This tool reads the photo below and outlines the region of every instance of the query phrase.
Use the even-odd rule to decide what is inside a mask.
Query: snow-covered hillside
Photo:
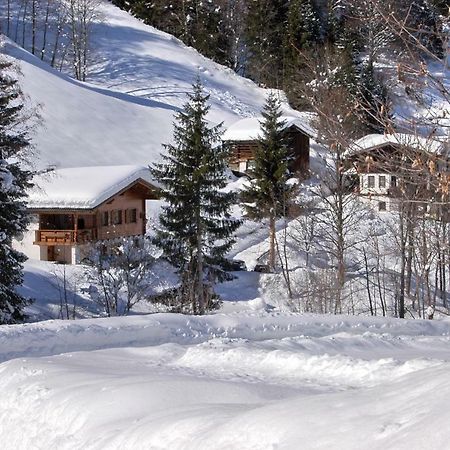
[[[4,450],[35,449],[268,449],[371,449],[396,450],[447,449],[449,440],[450,359],[448,350],[450,330],[449,321],[428,322],[375,318],[325,317],[267,313],[258,309],[252,313],[246,312],[197,317],[163,314],[130,318],[100,319],[71,322],[52,321],[19,326],[1,327],[0,335],[0,379],[2,399],[0,403],[0,438]]]
[[[143,165],[157,161],[163,144],[171,141],[173,116],[186,101],[186,95],[198,75],[210,96],[211,110],[209,118],[214,123],[223,122],[229,125],[241,117],[258,114],[265,100],[265,90],[259,88],[252,82],[237,75],[230,70],[209,60],[171,36],[146,25],[104,0],[100,7],[100,20],[96,23],[91,42],[96,62],[88,78],[88,83],[81,83],[59,72],[10,41],[6,41],[6,52],[18,60],[23,74],[23,89],[35,105],[41,105],[42,126],[38,129],[34,139],[39,155],[38,167],[53,165],[64,167],[131,164]],[[285,105],[286,112],[295,113]]]

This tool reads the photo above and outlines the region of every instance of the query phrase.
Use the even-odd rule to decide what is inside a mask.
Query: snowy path
[[[447,449],[450,436],[448,429],[450,390],[450,322],[403,321],[377,318],[326,317],[248,312],[197,317],[163,314],[125,318],[85,320],[74,322],[53,321],[0,328],[0,371],[2,398],[0,405],[0,437],[3,449],[380,449]]]

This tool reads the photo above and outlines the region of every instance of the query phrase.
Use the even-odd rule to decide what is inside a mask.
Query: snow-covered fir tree
[[[225,173],[227,152],[217,145],[221,132],[221,125],[209,128],[206,119],[209,108],[207,103],[209,95],[204,94],[200,80],[196,81],[183,111],[177,115],[174,131],[174,144],[166,145],[167,155],[163,155],[163,163],[155,166],[152,170],[154,176],[163,186],[161,194],[167,205],[163,207],[160,217],[161,228],[157,230],[155,244],[162,249],[164,255],[178,271],[181,283],[178,299],[186,311],[201,314],[213,307],[216,297],[213,290],[214,283],[230,279],[230,275],[223,270],[226,254],[234,243],[233,234],[240,225],[240,221],[231,217],[229,211],[235,197],[234,193],[221,191],[227,184]]]
[[[242,198],[245,203],[244,206],[249,217],[258,219],[269,218],[269,266],[272,271],[275,265],[275,227],[277,218],[286,216],[293,192],[292,185],[288,185],[289,173],[289,163],[290,159],[287,136],[282,132],[286,123],[282,119],[280,102],[272,92],[268,97],[262,113],[263,119],[261,123],[261,136],[258,141],[258,148],[255,155],[254,167],[252,171],[253,180],[241,193]]]
[[[28,301],[16,292],[16,286],[21,284],[23,275],[22,270],[26,257],[12,247],[12,241],[25,231],[29,222],[25,204],[26,194],[25,190],[30,184],[31,173],[21,167],[21,159],[30,147],[26,124],[24,123],[22,94],[18,82],[14,77],[12,64],[0,52],[0,323],[17,323],[24,319],[23,309]]]

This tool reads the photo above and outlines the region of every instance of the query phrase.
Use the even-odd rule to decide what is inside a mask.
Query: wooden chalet
[[[448,174],[449,170],[449,158],[444,142],[428,139],[413,135],[399,133],[386,135],[372,134],[364,137],[354,142],[346,152],[346,171],[348,179],[352,180],[349,184],[362,196],[377,204],[377,209],[381,211],[396,209],[398,203],[397,199],[403,196],[408,197],[408,189],[413,190],[415,200],[424,202],[436,196],[435,190],[427,178],[428,168],[432,165],[435,171]],[[424,165],[428,167],[424,170]]]
[[[262,117],[241,119],[230,126],[225,132],[222,138],[223,144],[229,147],[230,153],[229,167],[238,174],[249,174],[253,165],[256,151],[258,147],[258,141],[261,131],[261,125]],[[314,132],[310,126],[303,120],[297,117],[286,116],[279,119],[285,122],[284,131],[288,138],[292,160],[290,169],[294,172],[301,178],[307,178],[309,171],[310,147],[310,138],[314,137]]]
[[[95,241],[123,237],[144,235],[146,231],[146,200],[158,199],[158,188],[151,178],[148,168],[132,166],[106,166],[60,169],[40,176],[34,181],[37,186],[31,191],[28,208],[34,217],[33,245],[39,247],[39,259],[71,264],[80,262],[85,255],[89,244]]]

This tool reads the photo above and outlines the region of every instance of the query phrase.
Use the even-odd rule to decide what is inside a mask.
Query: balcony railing
[[[85,229],[81,230],[37,230],[35,233],[35,244],[48,244],[69,245],[77,243],[81,244],[90,242],[96,238],[96,229]]]

